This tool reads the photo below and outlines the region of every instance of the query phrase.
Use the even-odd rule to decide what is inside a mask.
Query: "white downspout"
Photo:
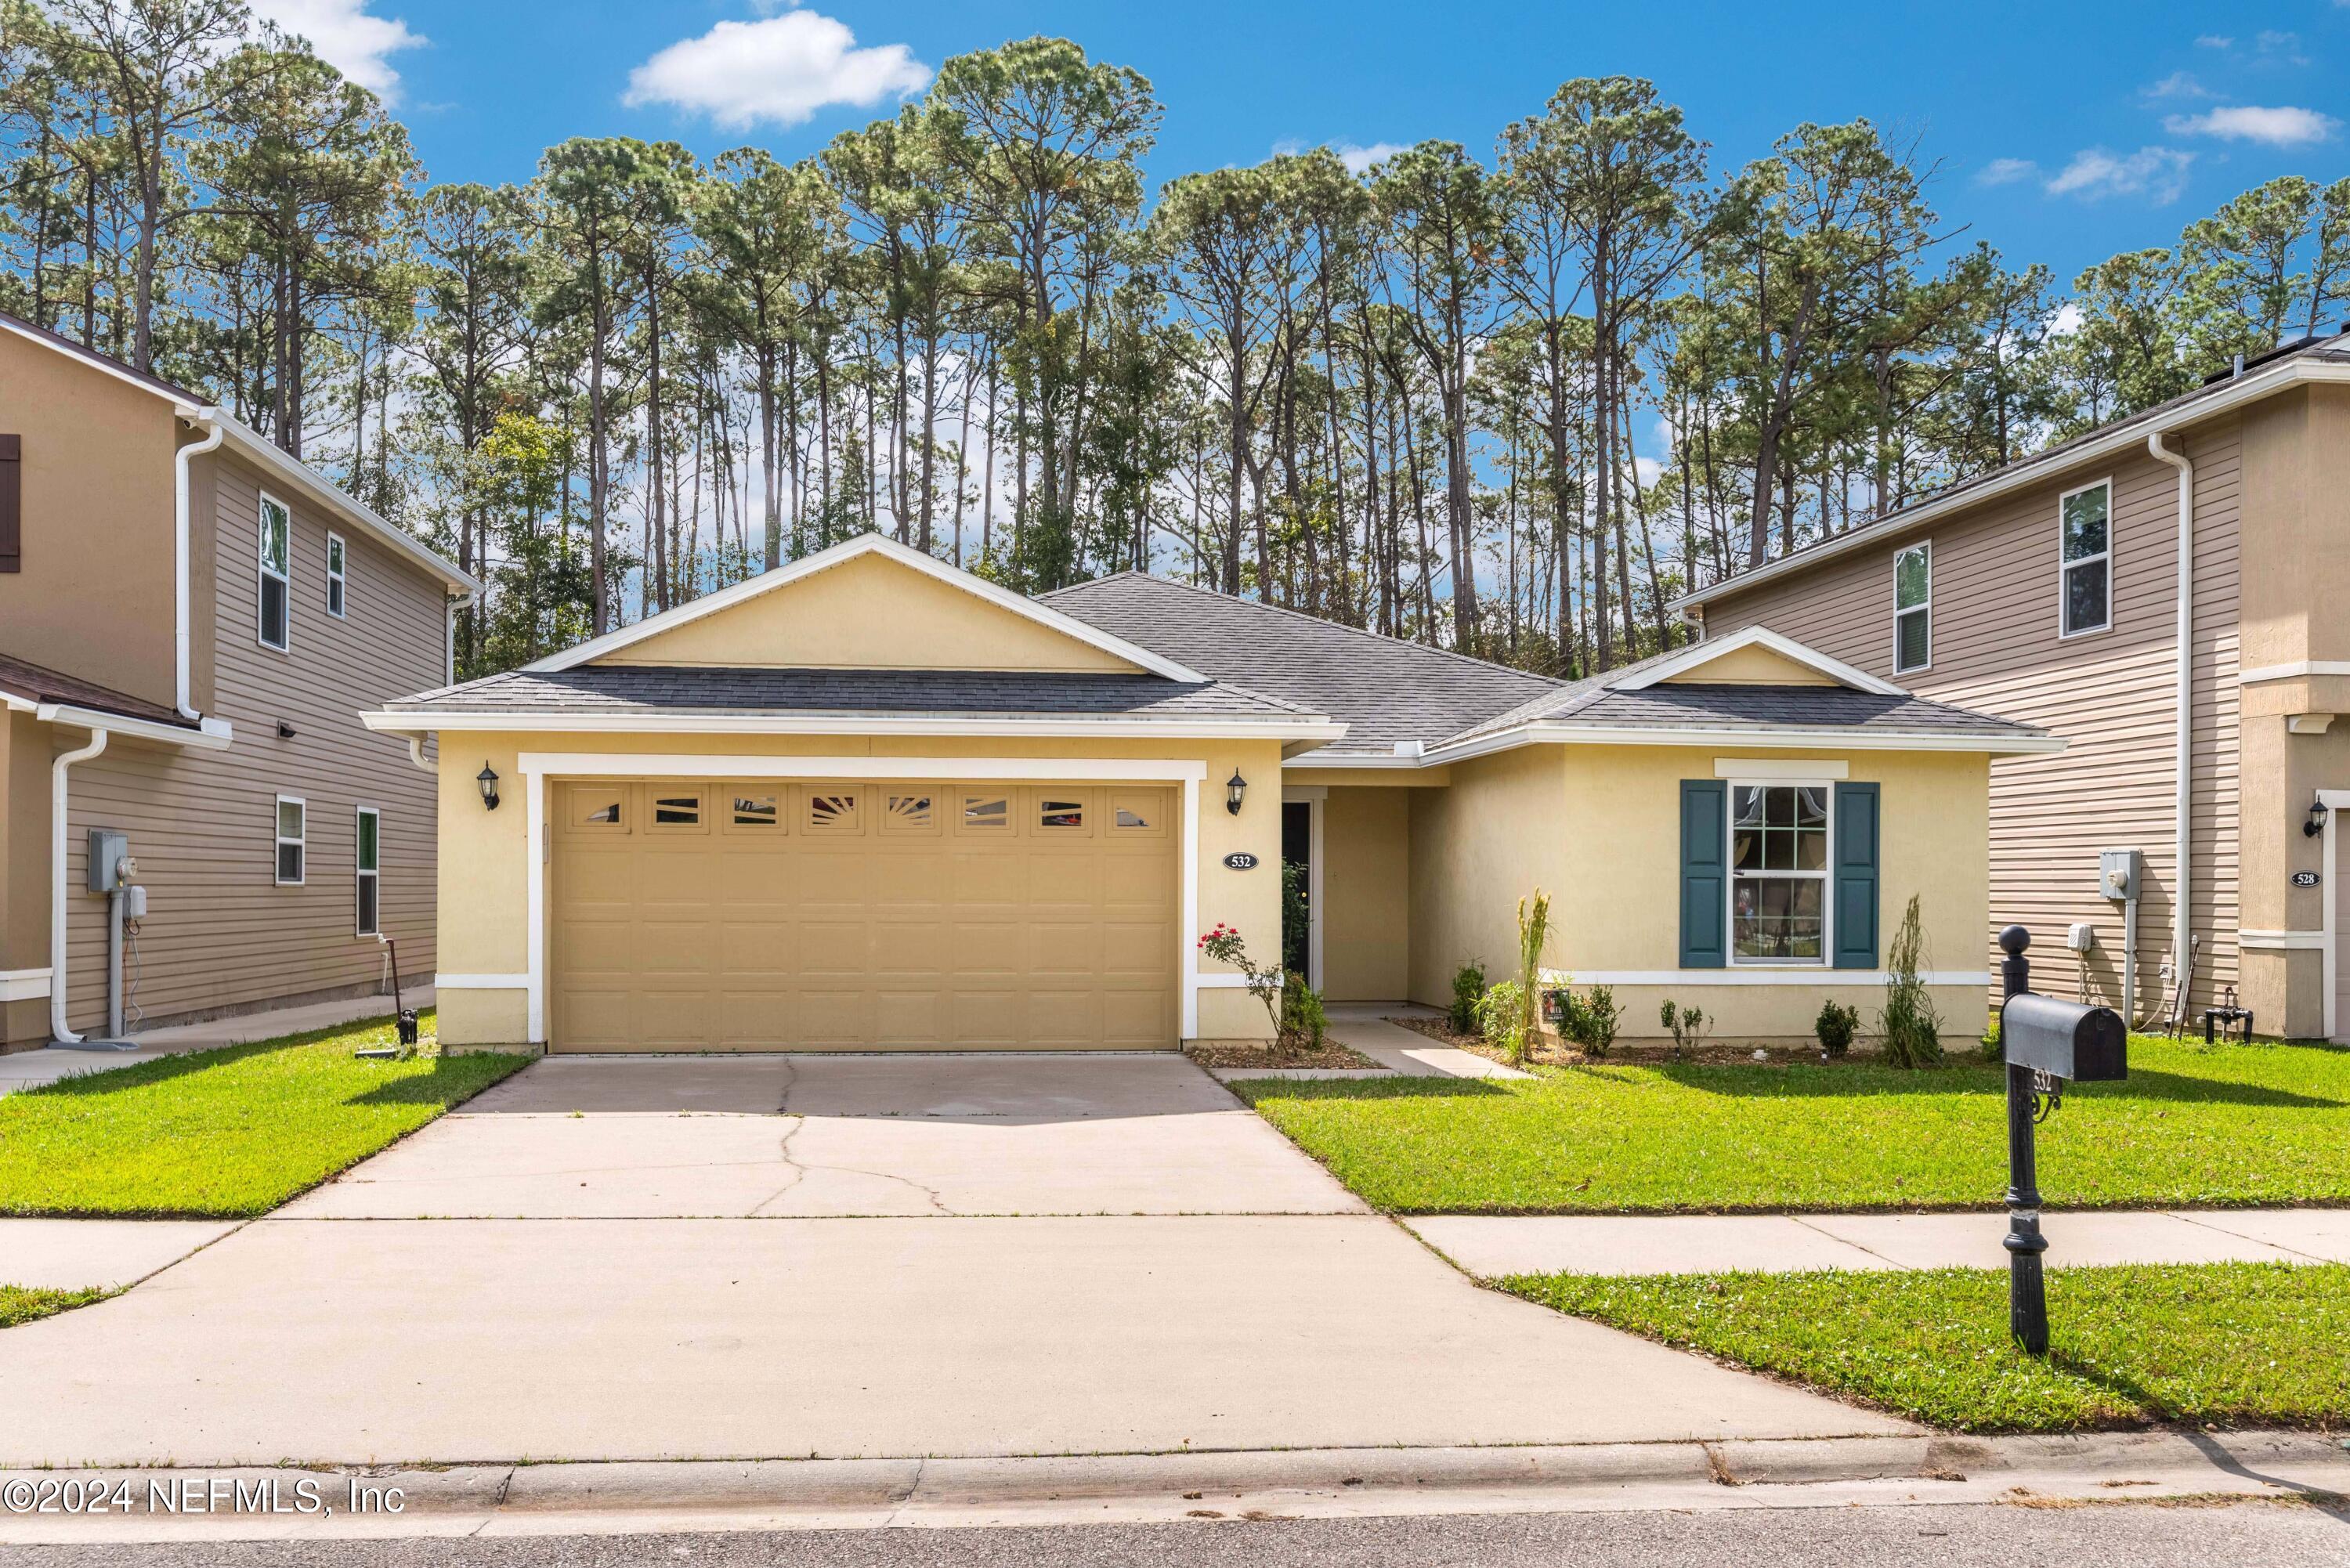
[[[202,717],[192,704],[192,459],[217,449],[225,436],[225,427],[217,422],[215,410],[204,409],[182,413],[191,424],[209,431],[202,441],[178,447],[175,464],[175,630],[176,710],[182,718],[199,722]]]
[[[104,728],[92,728],[90,742],[79,749],[61,753],[53,760],[51,796],[50,851],[52,878],[50,914],[50,1012],[52,1037],[57,1044],[79,1044],[83,1039],[68,1028],[67,1019],[67,971],[68,903],[67,867],[68,771],[73,764],[96,757],[106,750],[109,734]]]
[[[2156,431],[2147,438],[2150,454],[2178,471],[2178,589],[2176,613],[2177,659],[2176,684],[2175,878],[2173,950],[2173,979],[2178,1017],[2184,1018],[2190,1001],[2187,993],[2191,950],[2191,836],[2193,556],[2193,467],[2188,457],[2167,447],[2162,431]]]

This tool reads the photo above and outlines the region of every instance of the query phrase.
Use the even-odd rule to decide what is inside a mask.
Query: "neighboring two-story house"
[[[1711,639],[1759,623],[1929,698],[2049,729],[2070,742],[2062,754],[2002,759],[1992,770],[1990,917],[2030,928],[2037,988],[2121,1006],[2129,969],[2137,1018],[2163,1014],[2177,965],[2190,965],[2189,1020],[2232,988],[2263,1035],[2350,1038],[2350,968],[2338,950],[2350,927],[2350,857],[2339,854],[2350,792],[2350,336],[2293,344],[2182,396],[1678,601]],[[2126,952],[2126,902],[2105,897],[2101,851],[2137,850],[2142,868],[2136,950]],[[2094,947],[2067,951],[2074,924],[2094,927]]]
[[[359,711],[449,678],[451,609],[479,586],[468,576],[204,400],[24,322],[0,316],[0,1050],[108,1033],[109,897],[89,891],[88,830],[120,829],[147,901],[144,918],[122,935],[125,1023],[146,1024],[374,992],[385,971],[381,933],[397,939],[407,973],[432,976],[436,828],[431,757],[360,725]]]

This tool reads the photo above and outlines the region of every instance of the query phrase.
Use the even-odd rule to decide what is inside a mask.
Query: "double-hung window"
[[[2060,635],[2068,636],[2106,629],[2111,625],[2111,481],[2102,481],[2065,493],[2060,500]]]
[[[264,647],[284,651],[290,647],[290,514],[285,505],[265,493],[259,499],[257,639]]]
[[[307,803],[302,797],[280,794],[276,797],[274,882],[279,886],[301,886],[307,879]]]
[[[1895,672],[1905,673],[1927,669],[1931,661],[1931,542],[1923,542],[1899,551],[1895,557]]]
[[[346,544],[338,534],[329,532],[327,540],[327,612],[333,617],[340,619],[347,616]]]
[[[1731,960],[1735,964],[1820,964],[1826,956],[1826,896],[1830,870],[1829,824],[1831,786],[1825,784],[1733,783],[1731,786]]]
[[[356,934],[364,937],[380,933],[380,814],[377,808],[361,806],[357,809],[356,839]]]

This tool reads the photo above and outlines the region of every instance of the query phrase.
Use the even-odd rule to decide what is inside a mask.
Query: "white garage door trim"
[[[1198,804],[1208,766],[1203,760],[936,757],[681,755],[643,753],[525,753],[516,761],[525,783],[527,857],[528,1028],[532,1041],[546,1041],[547,979],[546,886],[548,781],[556,777],[642,778],[935,779],[970,778],[1173,783],[1182,785],[1180,861],[1181,923],[1177,933],[1181,1040],[1198,1036],[1197,995],[1201,981],[1192,934],[1198,930]]]
[[[2345,933],[2339,929],[2336,914],[2339,884],[2337,878],[2338,837],[2336,825],[2344,810],[2350,810],[2350,790],[2317,790],[2316,801],[2328,809],[2323,837],[2321,887],[2323,890],[2323,1029],[2328,1042],[2340,1042],[2345,1021],[2338,1017],[2337,990],[2342,964],[2340,946]]]

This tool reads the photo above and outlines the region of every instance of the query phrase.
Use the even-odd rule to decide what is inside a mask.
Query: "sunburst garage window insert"
[[[1731,959],[1734,963],[1822,964],[1826,950],[1825,908],[1829,863],[1830,787],[1824,784],[1732,784],[1731,837]]]

